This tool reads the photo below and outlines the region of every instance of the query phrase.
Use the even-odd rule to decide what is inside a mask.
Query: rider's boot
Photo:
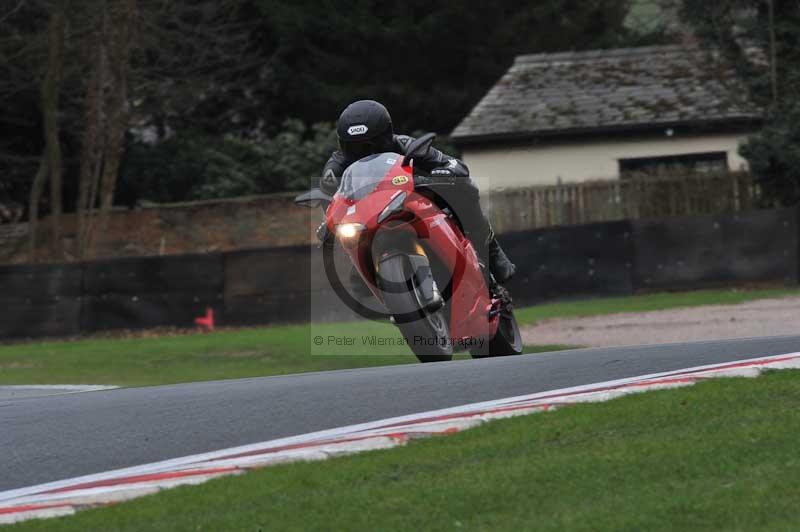
[[[488,242],[479,244],[473,240],[479,260],[488,271],[492,275],[486,275],[487,281],[490,285],[497,284],[503,284],[512,278],[516,271],[516,267],[508,258],[502,249],[492,233],[491,238]]]
[[[498,283],[503,284],[510,280],[516,272],[516,268],[504,252],[496,238],[492,238],[487,246],[488,250],[490,270]]]

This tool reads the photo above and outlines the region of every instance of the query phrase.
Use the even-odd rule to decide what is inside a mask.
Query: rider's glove
[[[429,172],[432,177],[445,177],[452,176],[453,172],[451,168],[445,167],[441,167],[439,168],[434,168]]]
[[[454,184],[457,178],[450,167],[438,167],[431,170],[422,179],[418,179],[415,175],[416,182],[420,184]]]

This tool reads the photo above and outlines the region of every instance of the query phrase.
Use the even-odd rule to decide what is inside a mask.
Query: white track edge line
[[[56,384],[18,384],[14,385],[0,385],[0,390],[5,390],[9,389],[14,390],[65,390],[69,393],[110,390],[119,388],[119,386],[113,385],[100,385],[66,384],[62,385]]]
[[[650,374],[528,394],[468,404],[373,421],[234,447],[103,472],[71,478],[0,492],[0,502],[16,499],[24,496],[67,487],[78,484],[108,480],[123,476],[133,476],[156,473],[199,462],[205,462],[230,455],[260,450],[269,447],[275,447],[315,441],[357,432],[361,432],[391,424],[400,424],[423,418],[462,413],[488,408],[524,400],[531,400],[558,394],[560,395],[591,391],[596,388],[610,388],[641,381],[704,371],[739,364],[750,364],[767,363],[777,359],[800,356],[800,351],[784,354],[744,359]]]

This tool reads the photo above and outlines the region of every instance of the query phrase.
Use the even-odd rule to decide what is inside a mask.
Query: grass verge
[[[178,488],[120,505],[85,511],[71,517],[11,526],[8,531],[269,530],[587,530],[797,530],[797,502],[800,498],[800,459],[796,453],[800,421],[800,371],[771,372],[757,379],[720,379],[677,390],[665,390],[491,423],[464,433],[414,442],[404,448],[371,452],[322,462],[290,464],[262,469],[240,477],[218,479],[199,486]]]
[[[98,339],[0,346],[0,384],[111,384],[125,386],[139,386],[275,375],[410,363],[416,363],[416,359],[405,345],[373,346],[361,339],[383,338],[400,339],[397,329],[388,323],[359,322],[351,323],[280,326],[223,331],[207,334],[195,334],[142,338]],[[526,346],[528,352],[551,351],[565,348],[561,346]],[[337,345],[327,339],[354,338],[354,345]],[[311,343],[315,336],[325,337],[326,345],[318,348]]]
[[[213,333],[139,338],[84,339],[75,341],[55,341],[0,346],[0,384],[108,384],[135,386],[261,376],[417,362],[404,345],[374,346],[364,339],[377,338],[399,339],[399,332],[388,323],[359,322],[351,323],[280,326],[223,331]],[[710,304],[738,303],[756,299],[800,294],[798,290],[776,289],[747,291],[722,290],[661,294],[549,304],[519,309],[517,313],[521,324],[531,324],[541,319],[640,311]],[[525,346],[528,353],[562,349],[567,346]],[[353,345],[336,345],[327,338],[353,338]],[[316,348],[312,341],[317,335],[325,339],[325,345]]]
[[[743,290],[739,289],[703,290],[679,292],[658,293],[625,297],[597,298],[598,299],[548,303],[516,310],[516,314],[520,324],[531,325],[538,321],[546,319],[595,316],[622,313],[644,312],[710,305],[731,305],[744,303],[760,299],[800,296],[800,288],[773,288],[766,289]]]

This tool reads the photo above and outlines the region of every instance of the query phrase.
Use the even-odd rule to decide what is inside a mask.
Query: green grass
[[[519,323],[531,324],[544,319],[594,316],[618,313],[644,312],[686,307],[694,307],[706,305],[732,305],[760,299],[800,295],[800,288],[772,288],[770,289],[744,290],[739,289],[705,290],[682,292],[658,293],[628,297],[617,297],[550,303],[515,310]]]
[[[496,422],[459,434],[413,442],[404,448],[371,452],[322,462],[290,464],[262,469],[245,475],[215,480],[199,486],[183,487],[115,506],[81,512],[75,516],[11,526],[8,531],[76,531],[201,530],[230,531],[287,530],[574,530],[579,531],[702,530],[797,530],[800,526],[800,457],[797,452],[797,437],[800,432],[800,371],[771,372],[757,379],[721,379],[678,390],[666,390]]]
[[[407,347],[401,345],[376,347],[364,342],[364,337],[399,339],[401,335],[388,323],[359,322],[352,323],[279,326],[223,331],[213,333],[144,338],[94,339],[17,344],[0,346],[0,384],[60,384],[77,383],[134,386],[285,374],[416,362]],[[760,298],[800,294],[798,290],[776,289],[752,291],[723,290],[662,294],[550,304],[518,309],[517,314],[521,324],[532,324],[541,319],[651,310],[716,303],[737,303]],[[328,344],[328,336],[353,338],[353,346]],[[526,352],[554,351],[566,346],[526,346]],[[322,336],[326,344],[318,347],[312,343],[315,336]]]
[[[373,347],[363,341],[363,337],[400,339],[397,329],[388,323],[359,322],[355,323],[264,327],[200,334],[146,338],[101,339],[9,345],[0,347],[0,384],[60,384],[75,383],[137,386],[273,375],[409,363],[417,363],[407,346]],[[312,338],[319,335],[326,338],[352,338],[355,344],[347,346],[331,344],[318,347],[312,343]],[[527,346],[528,352],[557,350],[562,346]]]

